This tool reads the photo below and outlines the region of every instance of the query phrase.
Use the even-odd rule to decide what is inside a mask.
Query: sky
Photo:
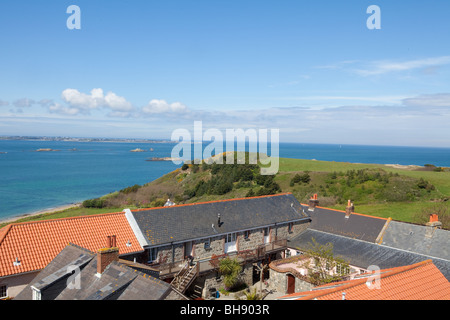
[[[203,129],[279,129],[281,142],[415,146],[450,147],[450,3],[445,0],[418,1],[350,0],[343,1],[259,0],[190,0],[177,1],[51,0],[45,1],[1,0],[0,5],[0,135],[14,135],[166,139],[177,129],[193,130],[195,121],[202,121]],[[66,9],[75,4],[80,10],[79,17]],[[379,22],[380,29],[368,28],[368,21]],[[379,7],[379,15],[367,10],[372,4]],[[80,29],[68,28],[78,20]]]

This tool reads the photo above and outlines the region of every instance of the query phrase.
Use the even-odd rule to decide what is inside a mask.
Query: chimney
[[[433,237],[434,232],[436,229],[440,229],[442,226],[442,222],[440,222],[437,214],[430,214],[430,219],[428,223],[426,223],[427,228],[424,236],[429,238]]]
[[[319,202],[317,194],[313,194],[315,195],[309,200],[309,206],[308,211],[314,211],[314,208],[319,205]]]
[[[350,202],[352,201],[350,200],[348,200],[348,202],[345,213],[345,218],[349,218],[352,213],[354,213],[354,204]]]
[[[98,249],[97,256],[97,275],[101,275],[109,264],[114,261],[118,261],[119,259],[119,249],[116,245],[116,236],[114,235],[112,236],[108,236],[107,239],[107,243],[106,247],[99,250]]]

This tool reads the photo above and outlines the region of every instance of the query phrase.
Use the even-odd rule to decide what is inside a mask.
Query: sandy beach
[[[0,218],[0,224],[9,223],[11,223],[15,221],[20,219],[43,214],[49,213],[53,213],[71,208],[79,207],[82,203],[78,203],[76,204],[70,204],[57,207],[53,208],[46,209],[34,212],[7,218]]]

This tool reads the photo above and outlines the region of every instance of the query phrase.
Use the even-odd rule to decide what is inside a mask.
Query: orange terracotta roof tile
[[[279,299],[308,300],[316,299],[319,300],[341,300],[345,292],[345,300],[450,300],[450,283],[433,263],[431,260],[426,260],[409,266],[397,267],[380,271],[380,278],[379,289],[371,288],[366,284],[368,277],[363,275],[351,280],[333,283],[317,287],[310,291],[296,293],[280,297]]]
[[[71,243],[78,245],[94,252],[106,246],[106,237],[115,234],[120,255],[125,254],[144,251],[138,241],[123,212],[67,218],[10,224],[0,230],[0,277],[43,269],[65,246]],[[20,261],[20,265],[13,265],[16,258]],[[129,240],[132,246],[126,246]]]

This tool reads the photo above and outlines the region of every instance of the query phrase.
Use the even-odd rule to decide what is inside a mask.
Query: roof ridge
[[[299,292],[298,295],[299,296],[298,300],[308,300],[313,299],[327,295],[332,293],[342,291],[354,287],[361,285],[367,282],[367,277],[362,278],[355,278],[351,280],[346,280],[338,282],[323,285],[323,289],[320,288],[321,286],[312,289],[310,294],[302,295],[306,292]],[[403,266],[380,270],[380,278],[387,278],[391,276],[399,274],[425,265],[432,264],[432,260],[428,259],[411,265]],[[331,285],[335,285],[335,287],[331,288],[326,287]],[[317,292],[313,293],[315,289]],[[370,275],[368,272],[366,275]],[[295,297],[293,293],[292,297]]]
[[[189,203],[176,205],[174,206],[163,207],[143,208],[129,210],[133,212],[143,211],[154,210],[172,208],[180,207],[185,206],[189,206],[205,204],[213,203],[228,202],[244,200],[252,199],[265,198],[280,196],[287,195],[292,195],[292,193],[290,192],[287,192],[283,193],[268,195],[249,197],[240,198],[226,199],[208,201],[200,202]]]
[[[381,278],[386,278],[395,275],[421,267],[427,265],[431,263],[432,265],[432,260],[430,259],[426,259],[428,260],[421,261],[417,263],[411,265],[396,267],[388,269],[381,270],[379,271],[383,271],[386,273],[381,273]]]
[[[10,224],[6,226],[1,229],[0,230],[1,231],[0,234],[0,246],[1,244],[6,237],[10,230],[12,226],[12,224]]]
[[[371,215],[354,212],[350,213],[353,215],[367,216],[365,217],[367,217],[379,219],[384,220],[388,220],[389,218],[380,217]],[[316,206],[316,208],[324,209],[334,211],[345,213],[346,213],[345,211],[337,209],[331,208],[326,207]],[[302,203],[303,206],[308,206],[308,204],[304,204]]]

